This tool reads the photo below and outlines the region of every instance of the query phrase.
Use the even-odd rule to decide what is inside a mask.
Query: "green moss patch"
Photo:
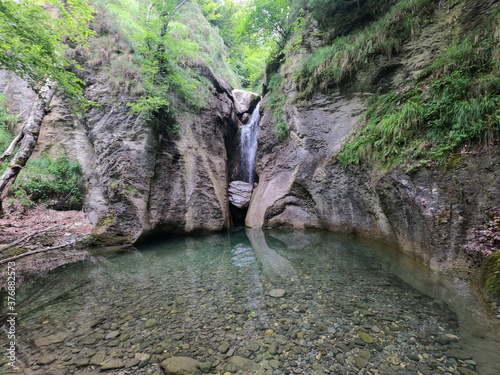
[[[481,283],[485,288],[486,292],[495,298],[500,298],[500,251],[497,251],[484,259],[481,268]]]

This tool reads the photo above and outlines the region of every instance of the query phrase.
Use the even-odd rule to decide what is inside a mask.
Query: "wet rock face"
[[[229,227],[230,221],[227,187],[228,159],[225,142],[233,124],[231,117],[233,106],[228,94],[224,93],[213,97],[205,110],[200,113],[183,112],[179,111],[177,122],[180,127],[180,135],[178,139],[163,139],[158,145],[156,160],[153,171],[148,211],[152,232],[161,231],[191,232],[196,231],[217,231]]]

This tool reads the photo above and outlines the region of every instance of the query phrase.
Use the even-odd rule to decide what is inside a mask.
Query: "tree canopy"
[[[66,68],[75,63],[64,55],[65,43],[81,43],[91,32],[86,23],[92,19],[92,9],[86,0],[70,0],[66,1],[58,0],[25,0],[21,1],[9,0],[0,0],[0,67],[14,73],[27,80],[36,91],[49,78],[54,81],[58,82],[58,88],[73,97],[79,97],[81,93],[80,80]]]

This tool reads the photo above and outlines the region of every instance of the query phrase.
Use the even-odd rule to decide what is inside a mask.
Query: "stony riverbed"
[[[334,374],[411,375],[424,374],[463,375],[476,374],[481,365],[476,362],[467,343],[463,343],[455,314],[443,303],[426,296],[387,271],[385,263],[357,245],[316,234],[291,241],[291,245],[259,234],[250,237],[251,243],[241,234],[234,236],[215,236],[199,239],[180,239],[110,258],[94,258],[87,264],[68,267],[32,288],[26,287],[25,298],[31,298],[19,319],[19,370],[10,370],[4,365],[4,373],[61,375],[134,374]]]

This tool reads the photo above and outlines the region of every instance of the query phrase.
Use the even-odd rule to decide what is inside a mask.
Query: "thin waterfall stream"
[[[258,143],[259,126],[260,116],[259,107],[260,109],[260,103],[258,103],[255,108],[248,123],[248,124],[241,126],[241,136],[240,140],[241,146],[241,162],[242,180],[251,184],[254,184],[255,178],[254,167]]]

